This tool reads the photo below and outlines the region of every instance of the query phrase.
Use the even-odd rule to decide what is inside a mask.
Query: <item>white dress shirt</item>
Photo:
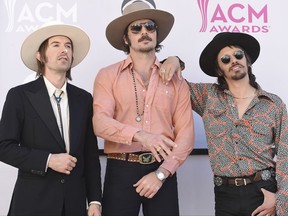
[[[66,86],[67,86],[67,82],[65,82],[65,83],[61,89],[58,89],[59,90],[63,91],[63,93],[61,96],[62,99],[61,99],[60,103],[62,120],[63,128],[63,133],[64,137],[63,137],[65,144],[66,148],[66,152],[69,153],[70,149],[70,138],[69,133],[70,135],[69,115],[69,110],[67,93]],[[51,103],[55,116],[57,120],[58,126],[61,133],[61,126],[59,114],[56,101],[53,94],[57,89],[48,79],[44,76],[44,81],[47,88]]]

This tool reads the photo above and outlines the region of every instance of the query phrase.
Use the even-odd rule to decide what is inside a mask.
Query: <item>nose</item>
[[[67,53],[69,51],[65,48],[64,48],[63,52]]]
[[[233,63],[234,63],[238,61],[238,59],[233,55],[232,54],[231,61]]]
[[[140,32],[142,34],[147,34],[148,31],[147,30],[145,26],[143,24]]]

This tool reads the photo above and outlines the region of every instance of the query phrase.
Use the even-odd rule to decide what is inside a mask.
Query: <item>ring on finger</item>
[[[161,151],[162,147],[161,149],[161,146],[158,146],[156,149],[157,152]]]
[[[162,68],[161,67],[160,71],[163,75],[166,71],[166,69]]]

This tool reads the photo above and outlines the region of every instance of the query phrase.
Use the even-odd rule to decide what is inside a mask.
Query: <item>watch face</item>
[[[156,174],[158,179],[162,181],[166,178],[165,177],[164,173],[158,170],[157,169]]]

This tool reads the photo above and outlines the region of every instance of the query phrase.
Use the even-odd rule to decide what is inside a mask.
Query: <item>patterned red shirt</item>
[[[212,171],[215,175],[231,177],[247,176],[269,167],[276,167],[276,172],[278,185],[277,200],[277,210],[279,214],[284,215],[288,213],[288,133],[287,112],[285,104],[278,96],[264,91],[259,88],[256,96],[251,102],[241,119],[238,116],[238,110],[234,98],[229,90],[220,91],[216,84],[208,84],[200,83],[198,84],[190,83],[191,98],[193,110],[199,114],[203,119]],[[274,158],[277,154],[277,160]]]

